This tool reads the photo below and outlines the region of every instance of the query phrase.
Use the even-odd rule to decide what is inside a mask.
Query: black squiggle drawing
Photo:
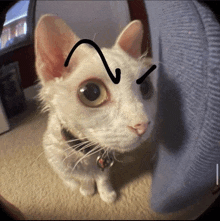
[[[101,59],[110,78],[114,84],[118,84],[120,82],[121,76],[121,70],[118,68],[115,69],[116,76],[115,78],[111,71],[102,52],[96,43],[91,40],[87,39],[81,39],[83,40],[78,41],[73,47],[65,61],[64,66],[67,67],[69,63],[71,57],[73,53],[77,48],[80,45],[84,43],[85,43],[89,44],[95,48]],[[141,84],[144,80],[152,71],[156,69],[156,65],[153,65],[143,76],[136,80],[136,81],[137,84]]]

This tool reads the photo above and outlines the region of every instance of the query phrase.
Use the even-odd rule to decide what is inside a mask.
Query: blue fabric
[[[151,206],[155,211],[164,213],[173,212],[186,207],[195,203],[211,190],[216,184],[216,163],[220,164],[220,27],[213,14],[207,7],[196,1],[145,1],[146,8],[149,20],[151,36],[153,56],[154,63],[158,65],[159,81],[158,85],[159,89],[158,129],[156,139],[160,142],[157,162],[153,173],[152,188]]]

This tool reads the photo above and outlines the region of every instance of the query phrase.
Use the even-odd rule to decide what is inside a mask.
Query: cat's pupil
[[[89,83],[85,85],[80,91],[82,91],[85,97],[90,101],[95,101],[100,95],[100,89],[98,85],[94,83]]]

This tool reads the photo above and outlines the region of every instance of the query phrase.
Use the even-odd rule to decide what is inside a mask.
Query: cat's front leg
[[[102,200],[107,203],[111,203],[115,201],[117,197],[117,195],[111,184],[109,180],[109,177],[105,175],[101,176],[98,176],[96,179],[97,188],[99,193]]]
[[[69,187],[71,190],[75,190],[79,185],[79,182],[78,182],[72,178],[66,177],[65,178],[62,176],[60,176],[60,177],[65,185]]]

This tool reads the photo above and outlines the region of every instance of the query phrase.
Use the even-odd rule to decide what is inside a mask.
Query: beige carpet
[[[40,113],[39,106],[37,102],[33,100],[28,100],[28,109],[11,120],[12,128],[10,132],[0,135],[0,194],[9,201],[19,208],[26,217],[31,220],[35,219],[39,220],[46,219],[78,219],[85,220],[102,219],[106,220],[113,219],[123,219],[127,220],[134,219],[149,219],[154,220],[169,219],[193,219],[202,214],[205,209],[213,202],[215,198],[210,194],[199,204],[192,206],[185,210],[172,214],[165,215],[156,213],[149,207],[151,180],[151,172],[152,166],[149,160],[150,153],[144,158],[136,163],[132,162],[123,164],[117,162],[114,167],[114,172],[112,176],[113,184],[119,195],[118,199],[113,205],[108,205],[101,200],[98,194],[88,198],[81,195],[78,190],[74,192],[64,186],[62,182],[50,167],[45,158],[43,153],[43,149],[41,144],[42,136],[46,128],[47,120],[47,114]],[[143,155],[140,150],[136,156]],[[126,159],[130,159],[128,154]]]

